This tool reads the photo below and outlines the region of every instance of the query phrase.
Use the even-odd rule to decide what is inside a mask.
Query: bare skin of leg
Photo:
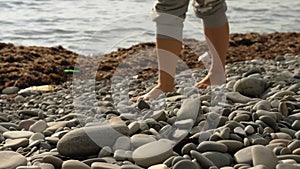
[[[174,77],[176,69],[176,65],[182,48],[182,42],[178,40],[172,39],[167,39],[157,38],[156,47],[157,50],[158,64],[159,73],[158,78],[158,83],[154,88],[140,98],[147,99],[156,98],[161,94],[174,91]]]
[[[195,85],[197,87],[200,89],[204,89],[208,87],[210,85],[217,85],[224,84],[226,80],[225,77],[226,52],[227,52],[229,41],[229,25],[227,22],[226,24],[220,27],[216,28],[208,28],[204,26],[204,30],[206,37],[206,38],[212,59],[212,64],[210,69],[208,75]]]

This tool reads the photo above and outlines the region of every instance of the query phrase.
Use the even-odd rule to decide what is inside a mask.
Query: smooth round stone
[[[247,169],[268,169],[266,166],[262,165],[258,165],[250,168]]]
[[[89,166],[77,160],[67,160],[69,161],[64,161],[62,165],[62,169],[91,169]]]
[[[51,164],[56,168],[61,168],[63,163],[63,161],[59,158],[55,156],[49,155],[46,156],[42,158],[42,162],[46,163],[50,163]]]
[[[267,145],[269,142],[260,135],[258,134],[253,134],[249,136],[248,137],[248,138],[251,144],[254,145]]]
[[[227,146],[221,143],[212,141],[205,141],[201,142],[197,147],[197,150],[200,152],[214,151],[219,152],[227,152],[228,149]]]
[[[282,139],[274,139],[272,140],[271,140],[269,144],[280,143],[284,144],[286,147],[291,141],[292,140]]]
[[[189,155],[191,150],[196,150],[197,146],[193,143],[187,143],[189,144],[185,144],[182,149],[181,152],[183,154],[188,154]]]
[[[18,153],[11,151],[0,151],[0,168],[7,169],[11,169],[15,168],[19,166],[26,166],[27,164],[27,159],[22,155]]]
[[[230,128],[226,127],[221,131],[220,136],[221,138],[225,140],[230,138],[230,130],[231,132]]]
[[[38,165],[42,168],[40,169],[56,169],[52,164],[48,163],[41,163]]]
[[[15,102],[22,102],[26,99],[21,95],[19,95],[14,98]]]
[[[45,138],[45,136],[43,134],[39,133],[35,133],[29,138],[29,142],[30,144],[35,141],[40,140],[44,140]]]
[[[136,121],[133,122],[128,125],[129,130],[129,134],[130,136],[137,132],[140,128],[140,124]]]
[[[274,119],[268,116],[261,116],[259,119],[265,123],[273,129],[276,130],[278,129],[278,125]]]
[[[147,169],[168,169],[168,167],[164,164],[159,164],[151,166]]]
[[[226,97],[229,101],[230,100],[235,103],[247,103],[251,101],[252,101],[252,99],[243,95],[238,92],[228,92],[226,93]]]
[[[235,127],[237,128],[234,128],[233,132],[234,130],[234,134],[235,133],[241,136],[246,136],[246,134],[243,128],[239,127]]]
[[[204,156],[200,153],[194,150],[191,151],[191,155],[194,159],[195,158],[202,168],[209,168],[215,166],[215,164],[206,157]]]
[[[203,153],[203,155],[204,156],[214,163],[214,165],[218,167],[219,168],[230,165],[233,160],[233,159],[230,155],[226,153],[214,152],[207,152]]]
[[[126,154],[126,151],[124,150],[120,150],[122,149],[118,150],[115,150],[113,157],[118,161],[125,161],[125,160],[130,158],[133,157],[128,155],[130,154]]]
[[[172,168],[175,169],[198,169],[198,166],[196,164],[189,160],[185,159],[186,160],[181,160],[175,164]]]
[[[86,127],[73,130],[68,133],[62,137],[59,141],[57,145],[57,149],[60,154],[65,156],[72,157],[79,157],[93,155],[98,154],[101,148],[101,147],[108,146],[112,147],[116,140],[120,137],[126,135],[128,135],[128,127],[123,125],[112,125],[114,126],[106,125],[101,125],[103,126],[98,126]]]
[[[11,95],[12,94],[17,94],[20,89],[17,87],[13,86],[11,87],[7,87],[2,90],[2,93],[5,94]]]
[[[245,96],[252,97],[259,97],[263,94],[266,89],[267,85],[266,81],[263,79],[247,77],[245,78],[243,78],[237,81],[236,82],[233,88],[234,91],[237,92],[238,92]]]
[[[238,163],[244,164],[248,164],[251,165],[252,163],[252,150],[251,150],[253,146],[248,146],[250,147],[246,147],[242,149],[241,149],[234,154],[235,161]]]
[[[296,120],[292,123],[291,127],[293,127],[291,128],[297,131],[299,131],[300,129],[300,120]]]
[[[13,149],[14,150],[18,149],[20,147],[25,147],[29,144],[29,140],[26,138],[21,138],[19,139],[15,139],[9,140],[8,138],[5,142],[4,147],[9,147]]]
[[[48,127],[46,122],[44,120],[40,120],[36,122],[30,126],[29,131],[31,131],[35,133],[41,132],[40,133],[42,132]]]
[[[102,162],[95,162],[91,165],[91,169],[121,169],[121,167],[115,164],[106,163]]]
[[[122,165],[121,168],[122,169],[144,169],[136,165],[130,164],[124,164],[126,165]]]
[[[103,147],[102,147],[98,155],[98,157],[107,157],[111,155],[113,151],[112,150],[109,146],[105,146]]]
[[[292,154],[300,155],[300,148],[298,148],[294,150],[293,149]]]
[[[22,129],[29,130],[30,126],[36,122],[36,120],[28,119],[24,120],[22,120],[18,123],[20,124],[18,125],[20,129]]]
[[[173,143],[167,140],[160,140],[154,142],[148,143],[140,147],[133,151],[133,160],[139,165],[144,167],[148,167],[155,164],[159,164],[166,160],[168,158],[173,154]]]
[[[300,164],[287,164],[281,163],[277,165],[276,168],[277,169],[299,169],[300,168]]]
[[[247,125],[244,130],[248,136],[249,135],[250,135],[254,133],[255,131],[254,127],[250,125]]]
[[[13,139],[26,138],[30,138],[34,133],[30,131],[6,131],[8,132],[4,132],[3,135],[5,138]]]
[[[264,146],[260,145],[254,145],[256,146],[251,147],[253,162],[253,164],[254,166],[259,165],[263,165],[267,167],[268,168],[275,168],[278,162],[278,161],[274,153],[268,148]]]
[[[292,142],[288,144],[290,145],[286,146],[292,151],[293,151],[298,148],[300,148],[300,140],[295,140]]]
[[[118,138],[113,146],[113,151],[117,150],[118,149],[125,150],[129,150],[131,146],[131,142],[129,137],[121,136],[123,137],[120,137]]]
[[[138,102],[137,107],[141,110],[146,109],[150,109],[150,105],[145,101],[142,99],[141,98]]]
[[[283,139],[292,140],[292,137],[288,134],[282,132],[278,132],[276,133],[271,133],[271,137],[274,139]]]
[[[39,166],[20,166],[15,169],[43,169]]]
[[[285,96],[291,96],[295,95],[295,93],[291,91],[279,91],[277,92],[271,96],[269,97],[274,99],[275,98],[281,99]]]
[[[242,142],[235,140],[219,140],[218,142],[223,144],[227,146],[228,150],[226,151],[229,153],[234,153],[243,148],[244,146]]]
[[[133,135],[131,138],[131,140],[132,148],[135,149],[145,144],[150,143],[156,141],[156,139],[152,136],[144,134],[135,134],[137,135]]]
[[[269,111],[271,108],[271,103],[269,101],[265,100],[262,100],[258,102],[254,105],[253,109],[258,110],[265,110]]]
[[[292,159],[296,161],[298,163],[300,163],[300,155],[290,154],[286,155],[281,155],[277,156],[278,160],[283,160]]]

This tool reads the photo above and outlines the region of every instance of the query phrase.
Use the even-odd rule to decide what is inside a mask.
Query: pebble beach
[[[101,56],[86,57],[60,47],[38,47],[16,46],[12,44],[0,43],[0,90],[0,168],[7,169],[138,169],[143,168],[160,169],[296,169],[300,167],[300,35],[296,32],[262,34],[253,33],[243,34],[231,34],[230,47],[227,54],[226,77],[226,84],[222,86],[213,86],[201,91],[192,86],[206,75],[207,71],[202,63],[197,60],[198,54],[208,50],[203,43],[191,39],[187,40],[180,57],[184,64],[176,75],[176,91],[167,93],[154,100],[131,100],[136,96],[141,95],[155,85],[157,70],[153,68],[146,69],[136,74],[134,70],[148,65],[133,66],[140,60],[129,61],[120,66],[125,59],[134,56],[146,56],[146,63],[154,63],[155,57],[154,44],[150,42],[136,45]],[[54,87],[50,91],[25,90],[21,89],[48,84]],[[65,69],[81,69],[80,73],[65,73]],[[87,69],[94,62],[100,63],[96,70]],[[79,57],[88,59],[80,64],[75,65]]]

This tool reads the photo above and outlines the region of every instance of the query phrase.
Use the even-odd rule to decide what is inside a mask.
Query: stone
[[[298,148],[300,148],[300,140],[294,140],[293,142],[289,143],[287,147],[292,151],[293,151]]]
[[[243,148],[244,146],[242,142],[235,140],[218,140],[220,141],[216,141],[225,145],[226,145],[228,150],[226,151],[229,153],[234,153]]]
[[[235,103],[247,103],[253,100],[251,99],[253,98],[250,98],[241,94],[238,92],[227,92],[226,94],[226,98],[231,101]]]
[[[237,163],[249,164],[250,166],[252,163],[252,150],[251,150],[253,146],[248,146],[250,147],[246,147],[242,149],[241,149],[234,154],[234,158]]]
[[[6,131],[8,132],[4,132],[3,135],[5,138],[13,139],[26,138],[30,138],[34,133],[30,131]]]
[[[194,143],[189,143],[185,144],[182,148],[181,153],[184,154],[188,154],[189,155],[191,150],[196,150],[197,147],[196,146]]]
[[[300,148],[298,148],[294,150],[293,149],[292,154],[299,155],[300,155]]]
[[[272,107],[271,108],[271,103],[269,101],[265,100],[262,100],[258,102],[254,105],[253,109],[256,110],[265,110],[269,111]]]
[[[11,139],[13,140],[7,139],[5,142],[4,147],[7,147],[5,148],[9,147],[13,149],[14,150],[18,149],[19,147],[23,147],[23,148],[27,146],[29,144],[29,140],[26,138],[21,138],[19,139]]]
[[[22,129],[29,130],[30,126],[36,122],[36,120],[28,119],[24,120],[21,120],[19,123],[19,128]]]
[[[41,132],[40,133],[42,132],[48,127],[46,122],[44,120],[40,120],[36,122],[30,126],[29,131],[31,131],[35,133]]]
[[[257,165],[255,166],[247,169],[270,169],[266,167],[267,166],[261,165]]]
[[[128,135],[128,127],[123,125],[102,125],[100,126],[96,126],[80,128],[69,132],[60,139],[57,145],[57,149],[59,153],[65,156],[72,157],[79,157],[93,155],[98,154],[99,150],[100,152],[101,147],[108,146],[112,147],[115,142],[119,137]]]
[[[185,159],[183,160],[181,160],[175,164],[172,168],[175,169],[198,169],[198,166],[196,164],[189,160]]]
[[[43,169],[39,166],[20,166],[15,169]]]
[[[55,156],[51,155],[48,155],[42,158],[42,162],[46,163],[50,163],[51,164],[56,168],[61,168],[63,163],[63,161],[59,158]]]
[[[291,128],[297,131],[299,131],[300,129],[300,120],[296,120],[292,123],[291,127],[293,127]]]
[[[144,169],[136,165],[130,164],[124,164],[126,165],[122,165],[121,168],[122,169]],[[149,169],[152,167],[148,168]]]
[[[17,94],[20,89],[17,87],[13,86],[11,87],[7,87],[2,90],[2,93],[5,94],[12,95],[13,94]]]
[[[150,105],[144,100],[143,99],[139,99],[137,106],[140,110],[146,109],[150,109]]]
[[[194,159],[195,158],[202,168],[209,168],[215,166],[213,162],[208,159],[208,158],[204,156],[200,153],[194,150],[191,151],[191,155]]]
[[[277,159],[280,160],[292,159],[296,161],[298,163],[300,163],[300,155],[292,154],[288,154],[286,155],[281,155],[277,156]]]
[[[144,134],[136,134],[137,135],[133,135],[131,138],[131,140],[132,148],[135,149],[145,144],[156,141],[156,140],[153,136]]]
[[[281,163],[277,165],[276,168],[277,169],[299,169],[300,168],[300,164],[287,164]]]
[[[215,166],[219,168],[230,165],[233,160],[233,159],[230,154],[217,152],[207,152],[203,153],[203,155],[204,156],[209,159],[212,163],[214,163]]]
[[[133,151],[133,160],[139,165],[144,167],[148,167],[155,164],[159,164],[161,163],[168,158],[173,154],[173,142],[167,141],[169,140],[162,140],[164,139],[157,141],[149,143],[146,144],[140,147]]]
[[[7,169],[13,169],[19,166],[26,166],[27,164],[27,159],[22,155],[18,153],[11,151],[0,151],[0,168]]]
[[[48,163],[41,163],[38,165],[42,168],[40,169],[57,169],[55,168],[54,167],[52,164]]]
[[[248,136],[249,135],[250,135],[254,133],[255,131],[254,127],[251,125],[247,125],[244,130]]]
[[[288,134],[282,132],[278,132],[276,133],[271,133],[271,137],[274,139],[283,139],[292,140],[292,137]]]
[[[251,147],[253,163],[254,166],[259,165],[263,165],[267,167],[268,168],[276,168],[276,166],[278,163],[278,161],[274,153],[268,148],[264,146],[260,145],[256,145],[252,147]]]
[[[91,165],[91,169],[121,169],[121,167],[115,164],[106,163],[102,162],[95,162]]]
[[[227,146],[219,142],[209,141],[205,141],[201,142],[197,147],[197,150],[200,152],[214,151],[219,152],[227,152],[228,149]]]
[[[291,96],[295,95],[295,93],[291,91],[284,91],[286,90],[277,92],[271,96],[270,97],[270,98],[275,99],[281,99],[285,96]]]
[[[118,138],[117,139],[112,148],[113,148],[113,152],[114,151],[118,149],[125,150],[129,150],[131,147],[131,142],[129,137],[126,136],[122,136]]]
[[[278,125],[274,119],[268,116],[265,115],[258,118],[269,126],[276,131],[277,129],[278,131]]]
[[[62,169],[91,169],[89,166],[77,160],[66,160],[68,161],[64,161],[62,165]]]
[[[247,78],[243,78],[237,81],[236,82],[233,88],[235,92],[238,92],[245,96],[250,97],[259,98],[265,91],[267,87],[267,83],[265,80],[256,78],[246,77]]]
[[[176,114],[177,114],[177,121],[179,121],[189,119],[193,119],[195,123],[195,120],[200,112],[201,112],[201,104],[199,98],[194,98],[192,99],[187,99],[182,103],[181,107]]]
[[[159,164],[151,166],[147,169],[168,169],[168,167],[164,164]]]
[[[135,121],[131,123],[128,125],[129,130],[129,134],[130,136],[134,134],[140,129],[140,125],[139,122]]]

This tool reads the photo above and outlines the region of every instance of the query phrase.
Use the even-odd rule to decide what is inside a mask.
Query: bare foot
[[[174,91],[173,87],[171,88],[167,87],[169,88],[163,88],[159,85],[158,85],[153,88],[147,93],[141,96],[138,96],[137,95],[136,100],[141,99],[147,100],[152,99],[158,98],[160,95],[168,92],[172,92]]]
[[[194,85],[199,89],[206,89],[209,85],[210,87],[211,82],[210,84],[210,78],[208,74],[205,78],[204,78],[199,82]]]

